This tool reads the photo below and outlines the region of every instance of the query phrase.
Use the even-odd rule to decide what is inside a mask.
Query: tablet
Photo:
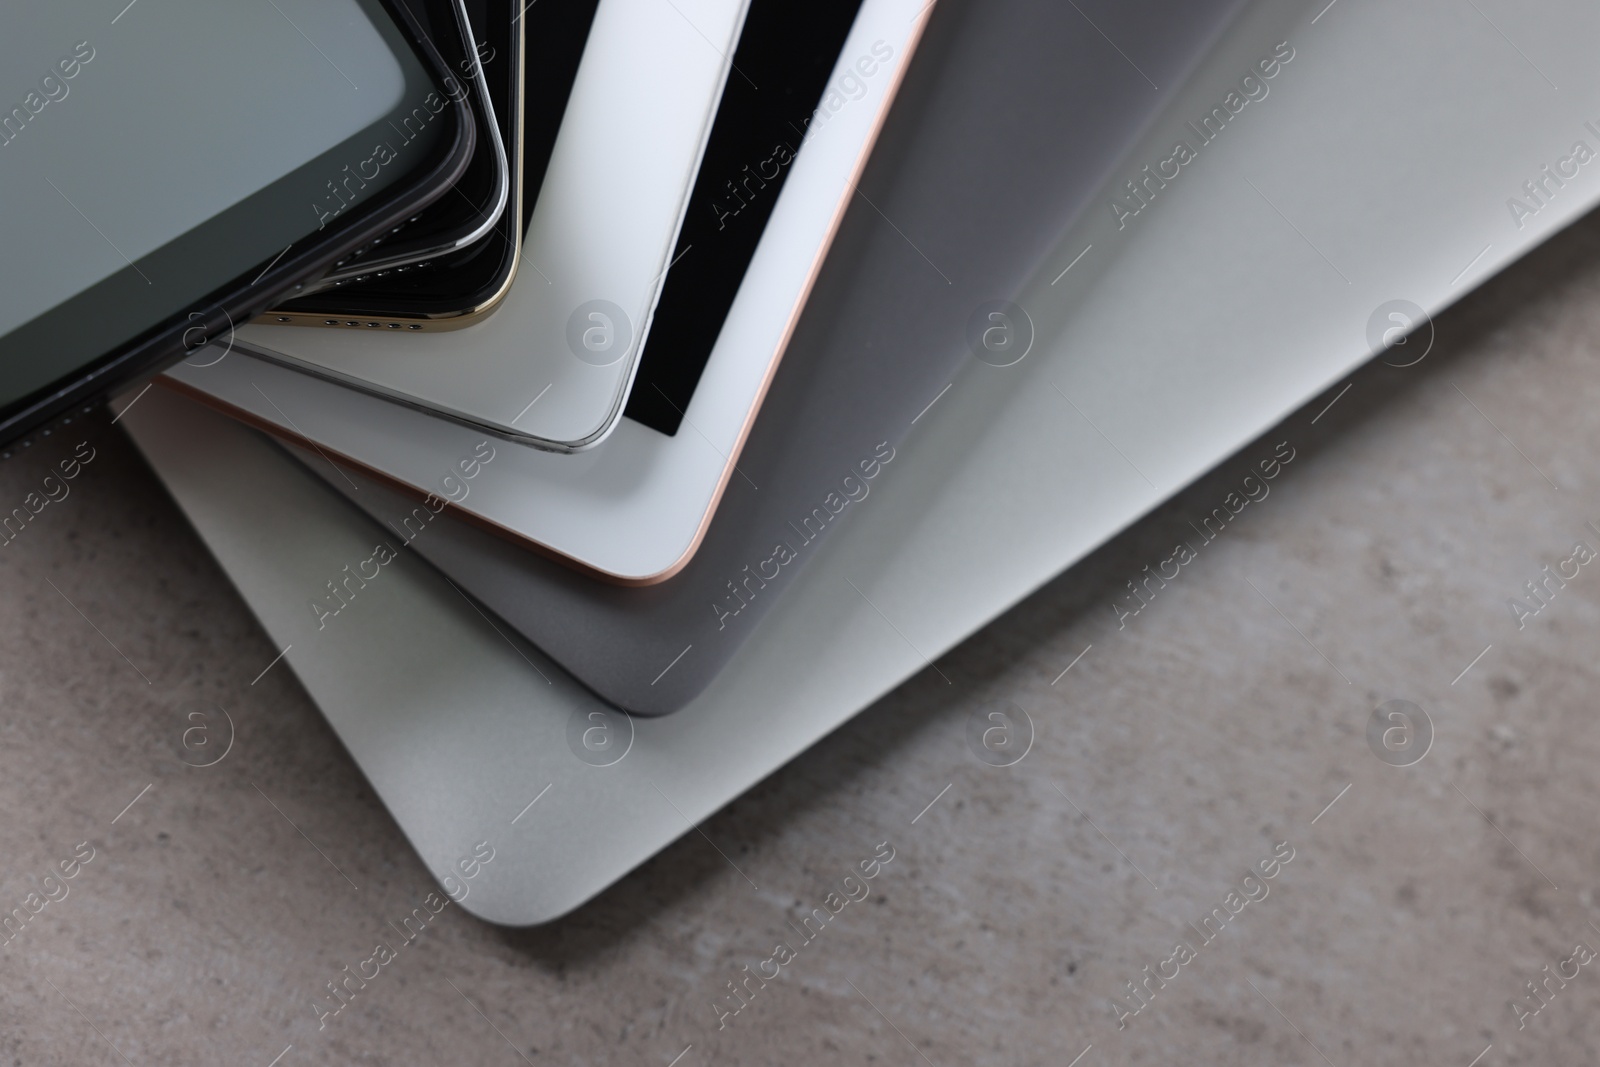
[[[80,4],[8,5],[0,19],[0,64],[11,86],[0,105],[0,318],[0,440],[164,364],[328,268],[337,257],[387,231],[447,193],[473,155],[472,110],[406,9],[383,0],[293,0],[267,7],[177,1],[111,12]]]
[[[852,201],[868,209],[855,184],[928,12],[920,0],[864,0],[828,73],[768,219],[702,371],[679,397],[681,423],[669,434],[632,418],[619,419],[604,446],[569,454],[552,452],[520,434],[509,439],[487,424],[449,417],[308,373],[303,365],[258,347],[259,332],[241,330],[224,359],[210,353],[170,372],[168,382],[277,434],[313,442],[321,453],[361,467],[416,494],[443,496],[462,514],[523,544],[566,559],[587,572],[626,584],[651,584],[671,576],[689,560],[726,485],[736,477],[736,459],[841,217]],[[329,350],[365,342],[369,356],[398,349],[401,341],[428,343],[449,368],[464,368],[474,346],[519,321],[509,305],[519,291],[544,292],[535,264],[546,270],[536,254],[523,267],[507,306],[482,325],[446,335],[398,337],[284,327],[273,337],[314,335]],[[603,169],[594,157],[563,156],[562,145],[576,118],[570,108],[534,218],[567,189],[583,187],[578,164]],[[551,380],[518,402],[561,419],[586,408]],[[603,1],[573,96],[576,102],[601,36],[622,31],[606,23]],[[486,447],[493,449],[492,475],[466,481],[458,468]],[[727,215],[731,201],[726,195],[700,209]],[[750,163],[753,173],[772,173],[763,156]],[[567,351],[568,369],[590,367]],[[660,390],[670,398],[682,380]]]

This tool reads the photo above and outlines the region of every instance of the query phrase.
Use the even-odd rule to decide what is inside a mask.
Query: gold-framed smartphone
[[[519,264],[525,223],[523,138],[527,40],[541,28],[527,29],[528,16],[519,17],[514,0],[448,0],[439,6],[456,8],[462,27],[460,35],[440,33],[439,43],[459,37],[462,42],[449,59],[480,124],[479,149],[469,174],[425,216],[409,220],[394,232],[415,247],[420,243],[417,228],[455,232],[474,221],[490,223],[474,241],[439,254],[408,257],[396,262],[381,243],[341,262],[320,284],[256,318],[259,323],[400,332],[450,330],[472,325],[493,312],[509,290]]]

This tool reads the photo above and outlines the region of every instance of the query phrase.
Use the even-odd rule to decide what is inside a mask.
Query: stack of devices
[[[340,0],[223,14],[197,2],[127,12],[95,34],[71,11],[30,14],[8,44],[21,55],[64,42],[60,100],[17,124],[6,194],[36,196],[44,210],[8,216],[12,236],[43,248],[66,230],[85,256],[12,296],[22,314],[77,283],[77,294],[5,336],[7,349],[36,348],[47,331],[60,358],[93,354],[74,383],[13,381],[9,427],[22,432],[181,345],[184,358],[156,382],[266,431],[392,531],[391,542],[308,597],[306,613],[323,630],[377,577],[389,554],[410,547],[607,701],[632,713],[671,713],[705,687],[847,504],[863,498],[896,444],[876,427],[850,427],[841,453],[815,457],[830,491],[780,532],[752,522],[707,538],[719,508],[748,508],[758,489],[737,463],[919,36],[928,5],[910,0],[836,0],[800,7],[771,0],[512,4],[478,0]],[[159,129],[116,181],[72,169],[83,139],[113,135],[131,111],[181,107],[187,128],[250,127],[236,155],[210,147],[205,175]],[[259,32],[213,93],[179,99],[151,54],[163,36]],[[143,326],[138,342],[105,357],[108,338]]]
[[[907,0],[837,0],[799,7],[776,0],[703,0],[695,5],[606,3],[477,13],[498,56],[480,69],[507,77],[498,138],[520,159],[497,245],[398,265],[391,241],[346,257],[330,276],[171,369],[165,384],[274,434],[406,545],[439,566],[458,586],[608,701],[632,713],[676,711],[714,676],[798,566],[792,565],[847,503],[864,495],[895,442],[845,438],[850,455],[813,454],[837,489],[787,530],[745,522],[707,538],[718,510],[748,508],[760,492],[737,462],[809,293],[918,35],[920,6]],[[322,628],[375,576],[376,561],[330,583],[306,607]],[[537,39],[542,88],[516,91],[519,56]]]
[[[8,283],[0,298],[0,438],[39,432],[90,398],[116,391],[118,415],[430,868],[451,888],[455,860],[489,838],[499,857],[462,906],[496,922],[539,923],[569,911],[1185,485],[1600,200],[1600,187],[1579,175],[1520,217],[1505,200],[1591,128],[1600,79],[1582,49],[1594,7],[1563,0],[1518,43],[1562,84],[1559,98],[1496,33],[1444,3],[1379,9],[1309,0],[1158,0],[1050,5],[1014,0],[833,0],[799,7],[770,0],[278,0],[232,5],[146,0],[105,16],[60,4],[5,14],[0,69],[40,73],[1,102],[0,191]],[[929,673],[981,712],[982,683]],[[1430,195],[1395,199],[1396,172]],[[1448,44],[1417,63],[1415,39]]]

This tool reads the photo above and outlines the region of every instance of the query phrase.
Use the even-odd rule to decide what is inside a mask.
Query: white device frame
[[[602,447],[561,455],[514,441],[492,440],[495,458],[487,474],[468,486],[453,471],[486,437],[484,430],[307,374],[277,359],[262,358],[255,331],[242,331],[225,358],[205,349],[167,374],[169,382],[271,432],[299,440],[401,485],[447,498],[464,514],[617,582],[646,585],[668,578],[685,564],[701,540],[821,264],[930,11],[924,0],[865,0],[829,80],[830,87],[851,72],[868,86],[865,94],[819,116],[795,161],[676,436],[668,436],[621,418]],[[864,79],[855,65],[879,43],[893,53]],[[318,343],[401,341],[329,330]],[[442,346],[476,337],[475,328],[436,335]],[[275,336],[318,332],[277,326]],[[542,284],[524,269],[518,286]],[[508,321],[503,308],[482,327]]]

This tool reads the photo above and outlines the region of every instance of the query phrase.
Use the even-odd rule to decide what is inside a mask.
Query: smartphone
[[[258,318],[261,323],[370,329],[451,329],[469,325],[494,309],[511,285],[522,243],[520,148],[524,26],[510,0],[440,0],[440,7],[454,8],[460,31],[437,36],[436,42],[478,115],[479,138],[472,165],[454,189],[373,248],[357,251],[317,284]],[[432,238],[440,233],[453,239],[442,248]],[[453,240],[470,229],[470,241]]]
[[[482,71],[476,84],[492,105],[511,161],[512,198],[494,231],[471,248],[416,264],[376,272],[302,295],[260,317],[262,323],[418,331],[455,329],[476,323],[494,310],[509,290],[520,263],[521,245],[557,136],[598,5],[598,0],[523,5],[503,0],[467,0],[468,20],[477,43],[476,55],[460,62]]]
[[[304,291],[312,293],[470,248],[494,231],[510,201],[513,183],[506,138],[515,125],[504,125],[498,118],[518,106],[520,94],[520,49],[509,39],[513,30],[511,4],[474,0],[397,0],[415,17],[424,35],[450,68],[445,87],[453,95],[462,95],[473,108],[476,144],[471,163],[451,191],[394,228],[342,257],[323,277]],[[495,45],[518,61],[502,68],[509,73],[491,88],[486,87],[477,42],[487,23],[493,22]],[[494,6],[497,18],[489,19],[488,7]],[[475,9],[476,19],[469,15],[468,7]]]
[[[218,4],[205,0],[164,0],[109,9],[75,4],[7,5],[0,22],[0,183],[0,437],[4,441],[159,367],[243,321],[447,192],[469,164],[475,139],[470,105],[445,85],[449,71],[410,13],[391,0],[275,0],[270,4]]]

